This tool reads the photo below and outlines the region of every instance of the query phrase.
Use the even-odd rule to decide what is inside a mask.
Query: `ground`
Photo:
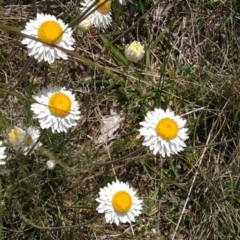
[[[89,31],[83,32],[77,28],[77,22],[81,13],[79,9],[81,1],[11,1],[1,1],[0,10],[0,137],[6,147],[7,164],[0,166],[1,192],[1,239],[192,239],[239,239],[239,225],[240,221],[239,208],[240,200],[239,183],[239,126],[240,102],[239,94],[240,4],[239,0],[153,1],[133,0],[122,6],[117,0],[112,2],[112,25],[105,30],[92,27]],[[30,109],[33,100],[32,96],[49,83],[72,89],[80,105],[81,117],[77,124],[66,133],[52,133],[49,129],[41,130],[41,148],[33,153],[26,156],[14,150],[6,140],[7,133],[12,126],[40,126]],[[40,63],[27,55],[26,46],[21,44],[22,37],[20,32],[28,21],[36,16],[36,11],[52,14],[71,25],[74,30],[75,50],[68,52],[68,60],[57,60],[54,64]],[[142,146],[143,139],[139,134],[140,122],[144,120],[145,114],[155,108],[170,109],[187,120],[188,137],[184,151],[164,158],[160,154],[155,155],[146,147]],[[134,223],[117,225],[106,223],[104,216],[96,211],[99,189],[116,178],[133,186],[143,201],[143,211]],[[145,46],[145,55],[139,63],[131,63],[124,56],[125,46],[135,40],[140,41]],[[106,119],[118,122],[113,131],[104,132],[102,128]],[[53,170],[47,169],[45,162],[52,158],[57,164]]]

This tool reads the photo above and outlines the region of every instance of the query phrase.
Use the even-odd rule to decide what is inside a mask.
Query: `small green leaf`
[[[114,58],[118,63],[119,64],[123,65],[127,65],[128,61],[127,60],[121,52],[115,47],[114,46],[113,44],[110,44],[110,42],[105,36],[101,35],[101,38],[104,44],[108,51],[109,50],[112,54],[112,55]]]

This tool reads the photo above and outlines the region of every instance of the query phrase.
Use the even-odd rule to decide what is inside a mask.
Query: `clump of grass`
[[[59,61],[49,66],[29,58],[20,43],[21,37],[0,25],[0,79],[0,140],[4,140],[7,129],[15,125],[38,125],[37,121],[33,120],[30,108],[32,97],[41,87],[51,83],[73,89],[81,106],[82,117],[77,126],[65,133],[53,134],[47,130],[43,132],[41,140],[43,147],[33,155],[25,156],[8,147],[8,161],[5,167],[1,166],[1,218],[2,238],[11,239],[102,239],[106,238],[125,239],[237,239],[239,235],[239,143],[239,57],[239,13],[240,5],[237,0],[223,1],[203,1],[160,3],[139,0],[122,7],[117,1],[113,2],[113,23],[110,29],[103,31],[93,28],[86,33],[75,30],[76,47],[74,52],[69,52],[69,61]],[[184,152],[164,159],[158,155],[154,156],[147,148],[142,147],[142,140],[138,134],[139,125],[146,113],[155,107],[170,108],[187,118],[189,133],[188,146]],[[132,226],[125,224],[118,226],[106,224],[105,219],[96,212],[97,203],[95,199],[99,189],[116,178],[128,182],[137,189],[144,202],[143,213]],[[6,26],[22,29],[26,21],[34,15],[35,10],[52,13],[70,23],[78,14],[79,1],[45,1],[43,5],[33,5],[28,0],[21,4],[17,1],[9,1],[8,5],[4,4],[0,7],[1,22]],[[102,116],[108,116],[113,108],[124,114],[124,118],[113,139],[105,142],[101,145],[96,143],[99,136],[102,123]],[[145,56],[139,63],[129,63],[123,54],[125,45],[136,39],[144,43],[146,51]],[[58,163],[53,171],[47,169],[45,164],[48,159],[53,159]]]

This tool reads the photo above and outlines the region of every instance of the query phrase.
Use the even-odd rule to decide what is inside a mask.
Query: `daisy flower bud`
[[[145,52],[144,47],[139,43],[141,42],[134,41],[130,44],[126,45],[125,50],[125,55],[126,57],[129,61],[137,63],[139,61],[143,58]]]
[[[46,163],[46,167],[47,165],[48,170],[53,170],[55,168],[56,164],[53,160],[48,160]]]
[[[90,18],[87,18],[85,19],[78,24],[78,28],[84,32],[88,31],[89,30],[91,26],[91,22]]]
[[[7,135],[7,139],[10,144],[14,147],[18,147],[24,145],[25,139],[27,134],[25,130],[19,127],[15,126],[14,127],[10,129]]]
[[[31,150],[33,146],[35,148],[33,150],[38,148],[42,144],[39,142],[36,144],[40,136],[40,132],[38,128],[32,126],[25,129],[15,126],[8,132],[7,137],[7,139],[10,144],[17,150],[21,151],[25,155],[27,155],[30,150]]]

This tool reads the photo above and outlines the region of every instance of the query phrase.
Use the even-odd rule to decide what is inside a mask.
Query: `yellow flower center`
[[[8,134],[9,139],[14,141],[19,135],[19,133],[18,129],[11,129],[11,130]]]
[[[26,147],[31,145],[33,141],[31,136],[28,134],[25,139],[24,146],[26,146]]]
[[[41,24],[38,29],[38,36],[40,39],[50,43],[55,43],[55,44],[59,43],[62,39],[63,30],[59,23],[55,21],[51,20],[47,21],[46,21]]]
[[[128,192],[124,191],[119,191],[115,193],[112,198],[112,205],[115,211],[119,212],[120,213],[125,213],[129,211],[131,209],[132,205],[132,198],[130,194]]]
[[[50,98],[48,104],[49,109],[52,114],[59,117],[64,117],[69,114],[71,110],[72,104],[71,100],[65,93],[57,92],[58,93],[54,93]]]
[[[138,52],[140,51],[141,45],[140,47],[139,43],[133,43],[132,46],[132,48]]]
[[[156,126],[156,130],[157,134],[165,140],[171,140],[175,138],[178,134],[179,130],[177,122],[170,118],[164,118],[160,120],[159,121]]]
[[[102,3],[106,0],[99,0],[97,4],[95,5],[96,9],[96,11],[97,11],[104,15],[108,14],[110,11],[111,5],[111,1],[108,0],[108,1],[103,4]],[[99,7],[97,6],[102,5]]]

